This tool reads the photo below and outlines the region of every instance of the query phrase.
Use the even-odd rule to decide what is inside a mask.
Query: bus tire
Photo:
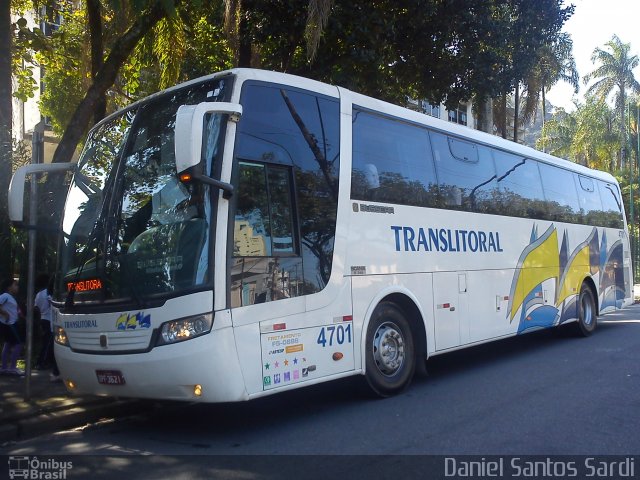
[[[388,302],[382,302],[375,308],[367,329],[366,340],[366,370],[365,375],[368,385],[375,394],[381,397],[387,397],[400,392],[410,384],[416,367],[415,346],[411,328],[402,311],[395,304]]]
[[[578,302],[578,320],[573,325],[575,335],[585,337],[591,335],[596,328],[597,322],[596,305],[592,289],[585,283],[583,283],[580,292]]]

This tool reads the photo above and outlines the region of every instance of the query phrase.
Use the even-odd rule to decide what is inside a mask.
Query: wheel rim
[[[377,329],[373,337],[373,356],[378,369],[384,376],[392,376],[400,370],[404,362],[405,356],[405,342],[401,331],[393,322],[383,322]]]
[[[582,321],[585,326],[590,327],[593,321],[593,308],[592,303],[588,295],[583,295],[581,304],[582,310]]]

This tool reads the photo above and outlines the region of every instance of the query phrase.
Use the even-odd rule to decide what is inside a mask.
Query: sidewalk
[[[0,375],[0,445],[10,441],[20,440],[63,429],[78,427],[109,417],[126,415],[136,413],[144,407],[143,403],[135,400],[93,396],[78,396],[69,393],[62,382],[50,382],[50,370],[44,371],[32,371],[30,381],[30,400],[25,402],[26,384],[26,377]]]

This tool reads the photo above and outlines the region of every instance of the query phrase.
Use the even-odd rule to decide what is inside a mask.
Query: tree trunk
[[[113,85],[120,69],[138,43],[144,36],[149,31],[162,19],[167,15],[163,1],[157,1],[147,12],[143,12],[129,29],[115,41],[108,57],[97,73],[83,99],[77,107],[68,125],[54,154],[53,162],[70,162],[80,140],[87,130],[94,109],[107,90]],[[181,0],[174,0],[174,5],[178,5]]]
[[[507,93],[505,92],[502,96],[501,100],[502,106],[501,104],[502,109],[501,124],[501,130],[502,138],[506,139],[507,137]]]
[[[520,97],[519,83],[515,86],[514,107],[514,117],[513,124],[514,128],[513,141],[518,143],[518,128],[519,106],[519,95]]]
[[[541,94],[542,100],[542,126],[543,132],[546,122],[546,100],[545,87],[543,83],[542,88]],[[546,153],[546,146],[543,142],[543,146],[542,151]]]
[[[103,64],[103,56],[104,52],[103,48],[102,29],[101,5],[99,0],[87,0],[87,12],[90,35],[91,53],[91,67],[92,79],[95,80]],[[99,98],[94,109],[94,124],[99,122],[106,114],[106,91]]]
[[[0,277],[5,278],[12,275],[11,240],[7,206],[7,193],[12,171],[12,86],[11,63],[12,38],[10,1],[3,1],[0,7]]]
[[[244,4],[249,2],[243,2],[243,7],[238,27],[238,67],[245,68],[251,67],[252,49],[251,33],[249,27],[247,6]]]
[[[618,88],[620,88],[620,94],[621,100],[619,109],[620,111],[620,163],[619,168],[622,169],[625,167],[626,159],[626,123],[625,114],[626,100],[625,89],[623,85]]]

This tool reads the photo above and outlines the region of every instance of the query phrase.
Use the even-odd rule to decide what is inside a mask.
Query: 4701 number
[[[334,345],[334,344],[341,345],[345,343],[352,343],[351,323],[345,327],[344,325],[333,325],[321,328],[319,335],[316,342],[323,347],[329,346],[330,347]]]

